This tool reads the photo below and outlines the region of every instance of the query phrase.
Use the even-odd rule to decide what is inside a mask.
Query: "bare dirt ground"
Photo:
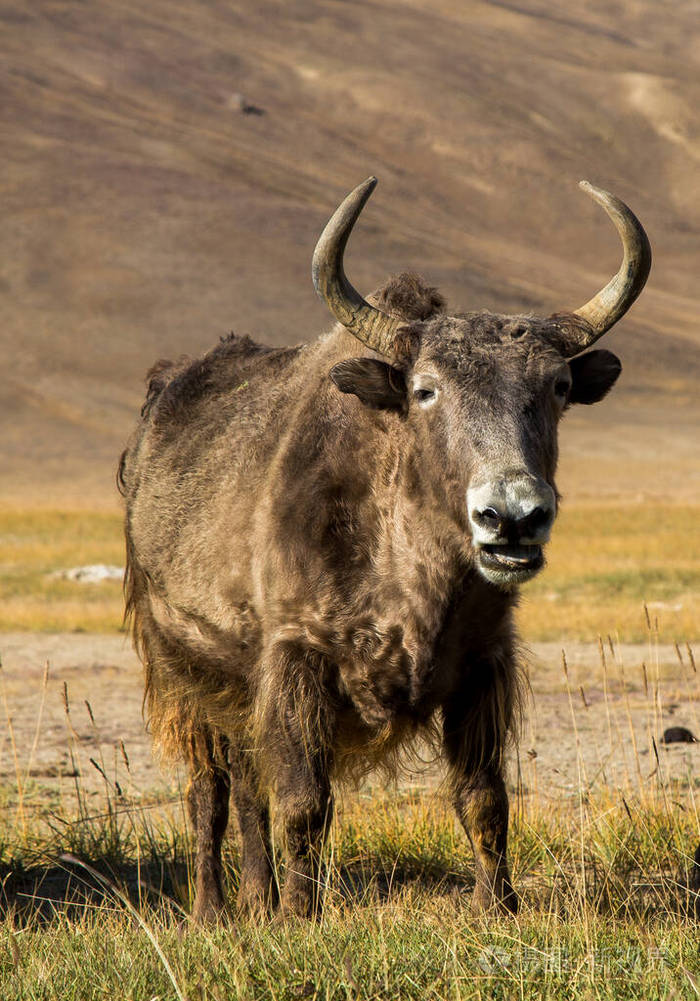
[[[567,645],[568,687],[563,669],[561,649],[555,644],[536,644],[530,652],[529,668],[532,696],[527,707],[519,750],[511,755],[511,785],[520,787],[524,796],[536,795],[552,802],[573,797],[579,790],[608,788],[613,794],[631,795],[664,782],[666,789],[700,783],[700,743],[663,746],[662,733],[669,726],[684,726],[700,736],[698,681],[686,652],[681,661],[675,648],[631,645],[605,651],[605,670],[597,646],[586,644]],[[7,634],[0,637],[4,703],[13,727],[3,727],[0,742],[0,786],[14,783],[18,764],[21,777],[34,779],[34,805],[39,809],[42,795],[72,796],[77,767],[82,787],[93,797],[103,792],[105,780],[91,758],[132,794],[153,799],[175,797],[182,786],[182,775],[161,770],[153,758],[142,716],[142,668],[126,637],[82,634]],[[433,789],[438,777],[437,767],[431,765],[408,781],[415,788]],[[122,744],[128,757],[130,773],[125,767]],[[48,681],[44,683],[46,662],[49,666]],[[65,711],[66,693],[70,720]]]

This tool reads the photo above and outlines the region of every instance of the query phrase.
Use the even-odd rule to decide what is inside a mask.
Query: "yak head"
[[[558,423],[564,411],[573,404],[590,404],[602,399],[616,381],[622,367],[616,356],[607,350],[585,350],[623,315],[644,287],[652,259],[648,241],[639,221],[619,199],[584,182],[582,187],[607,210],[622,239],[625,254],[619,271],[604,289],[579,310],[546,317],[496,315],[485,312],[448,315],[441,296],[414,275],[399,275],[367,302],[352,287],[344,274],[342,258],[348,236],[376,182],[372,177],[348,196],[328,223],[314,253],[313,276],[317,290],[340,322],[374,353],[335,364],[329,376],[341,392],[355,394],[366,407],[394,412],[410,427],[418,460],[439,484],[438,491],[457,523],[464,524],[477,570],[494,585],[509,589],[535,574],[543,564],[543,544],[547,542],[557,509],[556,471]]]

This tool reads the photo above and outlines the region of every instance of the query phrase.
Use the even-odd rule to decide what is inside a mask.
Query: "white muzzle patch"
[[[556,514],[556,498],[553,488],[540,478],[523,471],[511,475],[505,474],[474,485],[467,492],[467,507],[477,567],[484,577],[497,586],[509,589],[535,575],[544,565],[542,546],[549,540],[551,528]]]

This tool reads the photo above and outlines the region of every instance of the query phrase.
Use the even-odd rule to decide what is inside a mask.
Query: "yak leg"
[[[229,775],[221,760],[227,750],[219,740],[220,747],[209,729],[203,727],[192,739],[192,749],[190,759],[190,779],[187,790],[186,799],[189,816],[195,832],[196,844],[195,867],[195,897],[192,917],[202,923],[218,920],[225,906],[222,876],[221,848],[228,821],[230,786]]]
[[[501,773],[496,770],[484,769],[454,785],[454,803],[457,814],[469,838],[474,852],[476,867],[476,883],[472,900],[472,911],[477,912],[493,908],[506,912],[517,913],[517,897],[512,885],[507,862],[508,797]]]
[[[510,722],[510,700],[500,704],[497,692],[486,686],[481,698],[474,699],[474,691],[465,693],[463,707],[458,696],[444,712],[444,748],[449,765],[453,802],[457,815],[471,843],[475,858],[476,882],[471,909],[476,913],[491,909],[512,913],[517,913],[517,897],[512,886],[507,860],[508,797],[503,777],[503,745]]]
[[[231,768],[232,792],[238,818],[241,856],[241,874],[237,900],[237,906],[240,913],[254,915],[269,909],[277,903],[277,885],[273,878],[273,857],[270,836],[270,818],[268,797],[261,792],[260,781],[250,752],[239,745],[231,747],[229,758]]]
[[[300,754],[296,760],[296,767],[290,763],[285,769],[278,788],[280,810],[283,818],[287,859],[287,866],[281,901],[283,915],[317,916],[321,903],[321,855],[332,817],[333,807],[330,783],[317,763],[305,761]]]
[[[284,832],[286,855],[286,869],[280,904],[283,915],[315,916],[320,906],[321,856],[333,809],[330,780],[333,715],[332,709],[322,689],[323,663],[320,658],[290,644],[281,644],[267,662],[270,668],[267,688],[260,717],[264,733],[266,763],[275,782],[276,805]]]

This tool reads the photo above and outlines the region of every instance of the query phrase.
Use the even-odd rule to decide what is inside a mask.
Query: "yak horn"
[[[395,357],[394,338],[401,321],[370,305],[352,286],[345,275],[343,265],[343,255],[350,234],[361,212],[377,183],[377,179],[372,176],[354,189],[339,206],[327,224],[317,243],[312,260],[312,277],[315,289],[339,322],[345,326],[357,339],[373,350],[389,358]]]
[[[572,346],[572,354],[576,354],[596,341],[622,317],[634,302],[644,287],[650,270],[652,256],[649,241],[641,224],[632,211],[616,196],[585,181],[580,181],[580,187],[604,208],[619,233],[623,247],[623,260],[617,273],[602,290],[583,306],[573,312],[592,328],[592,335],[580,333],[578,344]]]

